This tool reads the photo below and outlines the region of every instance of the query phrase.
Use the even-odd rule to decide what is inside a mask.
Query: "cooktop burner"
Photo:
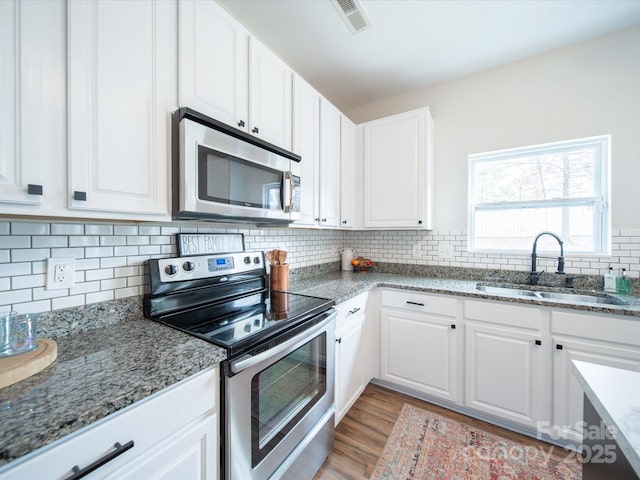
[[[243,352],[281,333],[297,327],[333,306],[333,300],[279,291],[268,291],[262,251],[231,254],[149,260],[150,294],[145,297],[144,304],[145,316],[213,343],[227,350],[228,357]]]

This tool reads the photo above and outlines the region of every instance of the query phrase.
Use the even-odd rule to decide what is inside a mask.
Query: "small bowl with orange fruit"
[[[373,266],[374,266],[374,262],[371,260],[360,256],[356,258],[351,261],[352,266],[354,267],[354,271],[357,271],[363,273]]]

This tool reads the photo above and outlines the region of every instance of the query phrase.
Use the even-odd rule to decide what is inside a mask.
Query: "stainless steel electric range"
[[[149,260],[150,293],[144,297],[144,312],[146,317],[213,343],[226,349],[228,357],[221,365],[221,381],[222,395],[221,410],[222,466],[223,478],[255,480],[286,478],[308,479],[320,466],[333,447],[334,401],[334,302],[327,299],[269,290],[263,252],[236,253]]]

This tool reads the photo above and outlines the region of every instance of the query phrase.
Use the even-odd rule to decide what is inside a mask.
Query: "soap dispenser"
[[[626,269],[622,267],[621,271],[620,276],[616,278],[616,293],[623,295],[631,295],[631,283],[630,279],[627,275]]]
[[[616,281],[616,277],[612,267],[609,267],[608,273],[604,275],[604,291],[610,293],[616,293],[617,288]]]

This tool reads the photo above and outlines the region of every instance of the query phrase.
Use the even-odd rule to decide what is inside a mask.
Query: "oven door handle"
[[[256,355],[245,355],[230,363],[230,370],[234,375],[288,350],[292,348],[297,344],[308,339],[312,335],[325,328],[327,324],[337,316],[337,312],[333,311],[325,320],[309,329],[304,331],[292,338],[282,343]]]

